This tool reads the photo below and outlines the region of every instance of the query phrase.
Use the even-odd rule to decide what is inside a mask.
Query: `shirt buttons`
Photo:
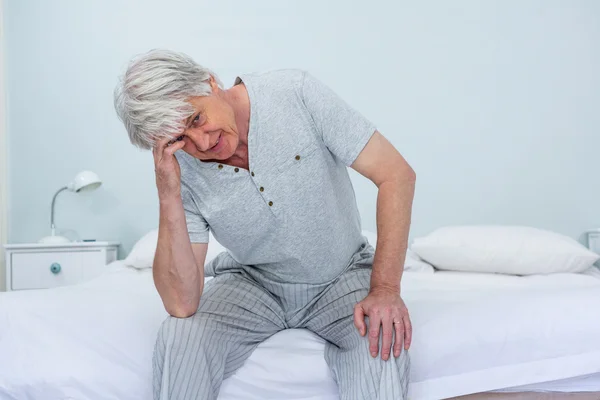
[[[251,174],[254,178],[255,175],[254,172],[251,172]]]
[[[223,169],[223,165],[221,164],[219,164],[218,167],[219,169]]]
[[[235,168],[234,170],[236,173],[239,172],[239,168]]]
[[[261,193],[262,192],[264,191],[264,187],[260,187],[259,189]]]
[[[270,206],[274,205],[273,204],[272,200],[271,202],[270,200],[268,204],[270,205],[268,206]]]
[[[301,156],[300,158],[300,155],[296,155],[295,158],[296,160],[300,160]]]

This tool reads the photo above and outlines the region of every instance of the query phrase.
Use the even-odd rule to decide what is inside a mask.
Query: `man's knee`
[[[189,336],[193,334],[193,341],[202,343],[204,341],[201,339],[210,333],[209,325],[207,320],[207,316],[200,313],[196,313],[189,317],[185,318],[180,318],[172,316],[168,316],[161,324],[157,335],[156,346],[164,349],[170,347],[175,343],[182,341],[193,342],[190,340],[188,341]],[[178,346],[184,350],[183,346]]]

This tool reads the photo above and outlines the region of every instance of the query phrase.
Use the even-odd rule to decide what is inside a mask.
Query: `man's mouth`
[[[211,150],[215,149],[220,142],[221,138],[222,135],[220,134],[215,144],[216,145],[214,145],[209,149]]]

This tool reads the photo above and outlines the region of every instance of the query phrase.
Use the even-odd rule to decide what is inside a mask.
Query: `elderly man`
[[[159,330],[153,359],[155,399],[216,399],[222,380],[233,374],[263,340],[286,328],[306,328],[326,340],[325,358],[337,382],[341,400],[406,399],[408,386],[411,322],[400,292],[416,174],[393,146],[377,131],[375,126],[309,73],[296,69],[238,75],[233,86],[225,90],[216,75],[184,54],[163,50],[153,50],[133,59],[115,91],[115,106],[134,146],[153,150],[160,209],[159,236],[153,268],[154,283],[169,314]],[[361,233],[361,221],[347,167],[353,168],[378,186],[377,213],[377,252]],[[205,266],[210,231],[226,250]],[[204,284],[205,272],[215,278]]]

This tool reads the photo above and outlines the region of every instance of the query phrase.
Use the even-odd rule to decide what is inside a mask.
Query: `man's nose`
[[[203,132],[195,132],[187,135],[192,139],[192,140],[198,149],[204,152],[205,151],[209,149],[210,145],[210,139],[209,135]]]

